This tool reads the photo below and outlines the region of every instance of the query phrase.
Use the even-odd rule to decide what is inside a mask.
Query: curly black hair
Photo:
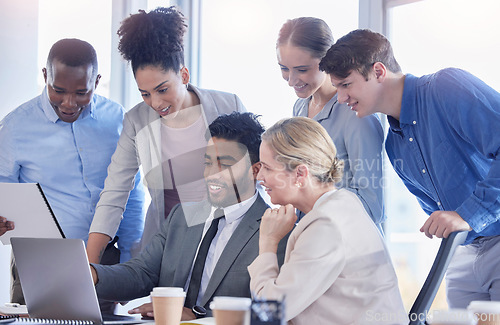
[[[261,138],[262,134],[265,130],[259,120],[260,115],[256,115],[249,112],[233,112],[229,114],[222,115],[215,119],[209,126],[210,134],[207,134],[207,137],[214,137],[237,142],[243,144],[248,150],[248,151],[252,165],[260,161],[259,150],[261,142]]]
[[[166,71],[171,71],[179,72],[184,64],[184,54],[183,37],[187,27],[185,16],[174,6],[166,8],[164,7],[159,7],[149,12],[140,9],[138,14],[134,14],[123,20],[117,33],[120,38],[118,48],[123,58],[131,62],[133,73],[139,68],[150,65],[160,67]]]

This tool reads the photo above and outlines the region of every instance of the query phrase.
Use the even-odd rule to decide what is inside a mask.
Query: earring
[[[296,182],[295,185],[297,188],[300,188],[304,185],[300,182]]]

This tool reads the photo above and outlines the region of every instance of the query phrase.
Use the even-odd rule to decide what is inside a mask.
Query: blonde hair
[[[262,140],[267,142],[276,154],[277,161],[283,163],[289,171],[293,171],[298,165],[303,164],[307,166],[312,175],[316,177],[321,183],[335,183],[339,181],[342,176],[344,162],[336,157],[337,150],[332,140],[326,130],[317,122],[309,118],[303,117],[294,117],[292,118],[282,119],[265,131],[262,136]]]

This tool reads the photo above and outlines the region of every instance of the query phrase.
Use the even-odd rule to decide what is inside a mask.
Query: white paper
[[[56,221],[42,195],[37,183],[0,183],[0,216],[14,222],[14,230],[8,231],[0,237],[1,242],[5,245],[10,245],[10,238],[13,237],[54,238],[62,238],[63,236],[57,225]]]

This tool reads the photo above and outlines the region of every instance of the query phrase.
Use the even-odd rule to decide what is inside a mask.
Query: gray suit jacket
[[[203,231],[204,223],[210,212],[210,204],[206,201],[201,203],[177,205],[163,224],[161,230],[140,255],[125,263],[109,266],[93,265],[97,271],[99,280],[96,286],[96,290],[99,298],[117,301],[126,301],[149,295],[153,287],[161,286],[166,287],[184,287],[186,283]],[[217,263],[212,277],[209,282],[201,304],[208,309],[209,302],[216,296],[250,297],[250,279],[247,267],[258,255],[259,228],[261,217],[268,206],[259,195],[256,201],[249,209],[231,237]],[[279,243],[278,254],[279,265],[283,263],[286,243],[288,235]]]

